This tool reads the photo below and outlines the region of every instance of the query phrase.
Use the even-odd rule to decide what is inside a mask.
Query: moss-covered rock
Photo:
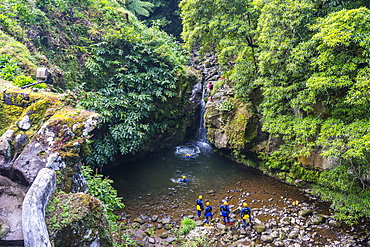
[[[4,149],[1,156],[6,157],[1,159],[0,169],[7,170],[7,174],[12,178],[15,176],[21,181],[27,184],[31,184],[41,168],[48,167],[61,171],[61,175],[65,183],[62,186],[66,192],[70,192],[73,181],[73,174],[76,172],[74,168],[90,152],[85,140],[89,138],[89,132],[93,130],[101,121],[101,117],[97,114],[93,112],[84,110],[78,110],[64,105],[61,96],[43,91],[37,92],[16,88],[8,89],[3,93],[2,110],[0,113],[4,115],[4,123],[3,133],[9,127],[12,131],[12,136],[1,138],[2,143],[10,145],[9,151]],[[8,145],[2,145],[5,149]]]
[[[105,215],[105,209],[103,204],[95,198],[87,194],[81,193],[68,194],[62,193],[57,193],[50,202],[47,208],[46,220],[51,241],[56,246],[69,246],[89,246],[94,242],[100,244],[100,246],[113,246],[113,240],[112,240],[108,221]]]
[[[250,103],[244,102],[236,98],[234,98],[231,89],[227,85],[223,85],[223,87],[216,90],[212,98],[212,101],[208,101],[205,116],[205,124],[207,128],[208,139],[216,148],[230,150],[234,149],[237,150],[244,150],[249,143],[256,137],[257,131],[257,127],[254,123],[254,116],[253,109]]]

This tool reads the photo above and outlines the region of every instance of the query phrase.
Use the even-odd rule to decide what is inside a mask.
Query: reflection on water
[[[144,160],[126,163],[106,172],[115,182],[113,185],[118,191],[126,206],[126,210],[136,214],[156,213],[156,210],[162,210],[156,214],[165,212],[170,213],[187,214],[194,213],[193,205],[195,200],[200,194],[205,195],[211,200],[213,204],[217,204],[228,195],[228,191],[241,188],[246,192],[253,194],[255,198],[265,199],[273,193],[276,195],[290,196],[300,200],[302,199],[299,191],[295,188],[279,182],[265,175],[254,169],[246,169],[212,152],[207,143],[201,142],[194,142],[152,154]],[[185,175],[190,181],[186,183],[178,181]],[[184,154],[189,154],[195,158],[184,158]],[[236,196],[233,203],[236,204],[240,203]],[[207,196],[207,192],[212,190],[216,192]]]

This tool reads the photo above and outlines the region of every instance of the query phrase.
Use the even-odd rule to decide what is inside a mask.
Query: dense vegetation
[[[332,202],[339,218],[351,223],[370,214],[369,153],[369,88],[370,14],[368,1],[322,0],[230,0],[182,0],[180,4],[183,27],[182,39],[189,50],[199,46],[202,53],[216,52],[227,83],[232,86],[236,97],[244,101],[257,103],[256,108],[265,131],[280,145],[273,152],[260,154],[266,168],[282,174],[292,174],[316,185],[315,191]],[[92,0],[44,0],[40,1],[6,0],[0,3],[0,78],[21,85],[32,83],[37,66],[45,66],[53,70],[53,90],[66,93],[66,100],[76,106],[98,111],[104,118],[104,123],[94,135],[88,164],[100,166],[112,161],[117,154],[132,154],[139,151],[153,149],[151,143],[185,133],[188,126],[192,108],[187,108],[188,94],[191,89],[191,79],[185,71],[186,57],[175,39],[160,30],[160,26],[175,35],[179,34],[177,11],[178,0],[165,1],[157,0],[96,1]],[[320,153],[330,168],[323,171],[307,162],[314,153]],[[138,20],[136,16],[145,21],[149,28]]]
[[[33,79],[37,66],[45,66],[52,70],[54,83],[51,87],[58,92],[68,92],[66,100],[75,105],[99,112],[104,118],[104,123],[94,135],[92,153],[88,161],[90,165],[101,166],[113,160],[117,154],[131,154],[144,149],[152,149],[151,142],[158,142],[159,138],[171,138],[176,135],[180,141],[190,123],[189,117],[192,113],[192,109],[188,107],[188,97],[193,83],[187,74],[184,65],[188,60],[174,39],[159,29],[157,24],[150,28],[141,23],[134,14],[148,16],[154,4],[138,0],[117,1],[113,0],[99,1],[73,1],[47,0],[39,1],[7,0],[0,3],[0,78],[22,85],[29,84]]]
[[[315,184],[315,192],[321,194],[323,198],[333,202],[332,207],[336,209],[338,218],[352,223],[363,217],[368,217],[370,213],[369,152],[369,133],[370,120],[369,116],[370,56],[370,13],[368,1],[316,0],[243,0],[239,1],[211,0],[184,0],[180,3],[184,30],[182,36],[189,50],[199,46],[203,53],[216,51],[227,83],[231,85],[237,97],[245,101],[260,102],[256,107],[265,131],[278,141],[279,147],[272,152],[260,154],[267,169],[283,174],[295,174],[296,177]],[[331,168],[321,171],[307,162],[314,153],[320,153]]]

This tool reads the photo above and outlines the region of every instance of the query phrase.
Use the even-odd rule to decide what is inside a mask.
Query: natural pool
[[[122,211],[123,219],[129,225],[133,226],[137,218],[142,218],[141,223],[132,230],[135,239],[145,246],[154,242],[158,246],[168,246],[165,241],[171,238],[162,239],[158,237],[161,233],[166,232],[159,220],[154,222],[153,217],[166,218],[175,228],[179,227],[182,217],[189,217],[201,222],[196,215],[195,202],[199,195],[203,195],[203,202],[209,201],[214,209],[214,217],[216,221],[208,230],[208,237],[212,244],[206,246],[224,246],[231,242],[226,238],[234,238],[246,245],[253,243],[263,247],[265,243],[262,239],[262,235],[252,229],[241,235],[240,220],[237,214],[227,234],[220,232],[218,223],[222,223],[218,208],[226,199],[232,210],[239,208],[243,201],[250,205],[255,223],[260,223],[268,226],[268,230],[264,234],[270,235],[281,231],[288,235],[282,242],[287,246],[338,246],[363,246],[354,242],[358,235],[355,230],[351,230],[343,225],[334,227],[326,223],[319,225],[310,224],[310,218],[299,217],[299,211],[309,208],[313,209],[316,214],[330,215],[328,204],[311,197],[302,190],[263,174],[256,169],[241,166],[214,153],[206,142],[194,141],[186,144],[152,154],[143,160],[124,162],[115,167],[105,171],[105,174],[115,181],[113,185],[117,190],[126,206]],[[146,236],[145,230],[153,227],[157,229],[154,236]],[[291,218],[293,222],[286,226],[280,222],[287,217]],[[290,239],[288,234],[295,231],[300,233],[297,237]],[[185,175],[190,182],[184,183],[179,181]],[[189,154],[194,158],[184,158],[184,154]],[[174,231],[168,231],[171,235]]]
[[[231,191],[241,191],[252,194],[246,200],[253,204],[271,204],[269,198],[282,196],[301,201],[307,199],[297,188],[278,181],[252,168],[245,168],[212,152],[211,148],[205,142],[194,142],[152,154],[144,160],[126,163],[105,172],[115,181],[114,186],[118,191],[126,206],[126,211],[134,212],[143,214],[148,213],[155,213],[194,214],[194,202],[199,195],[203,195],[204,199],[210,201],[215,206],[220,204],[223,199],[233,196]],[[238,198],[234,196],[228,202],[234,205],[239,205]],[[185,175],[190,182],[184,183],[178,181]],[[182,158],[187,152],[194,158]],[[277,203],[278,199],[272,202]],[[266,200],[266,202],[256,202]]]

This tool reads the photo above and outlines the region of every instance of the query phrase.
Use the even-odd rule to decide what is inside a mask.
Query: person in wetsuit
[[[241,210],[240,215],[242,219],[243,223],[243,228],[245,229],[247,225],[247,221],[248,219],[248,223],[252,224],[252,222],[251,211],[246,202],[243,203],[243,208]]]
[[[186,176],[183,176],[181,180],[180,178],[180,182],[188,182],[191,181],[187,179]]]
[[[225,201],[220,207],[221,215],[222,213],[224,223],[226,224],[226,223],[230,225],[233,224],[230,221],[230,216],[229,218],[230,210],[230,209],[227,202]]]
[[[211,207],[210,202],[206,202],[206,206],[205,210],[204,215],[206,219],[205,223],[207,224],[205,225],[209,225],[209,222],[212,221],[213,221],[212,205]],[[210,220],[207,218],[210,217]]]
[[[202,210],[204,210],[204,205],[202,199],[202,195],[199,195],[198,199],[196,201],[196,208],[198,217],[201,217]]]

